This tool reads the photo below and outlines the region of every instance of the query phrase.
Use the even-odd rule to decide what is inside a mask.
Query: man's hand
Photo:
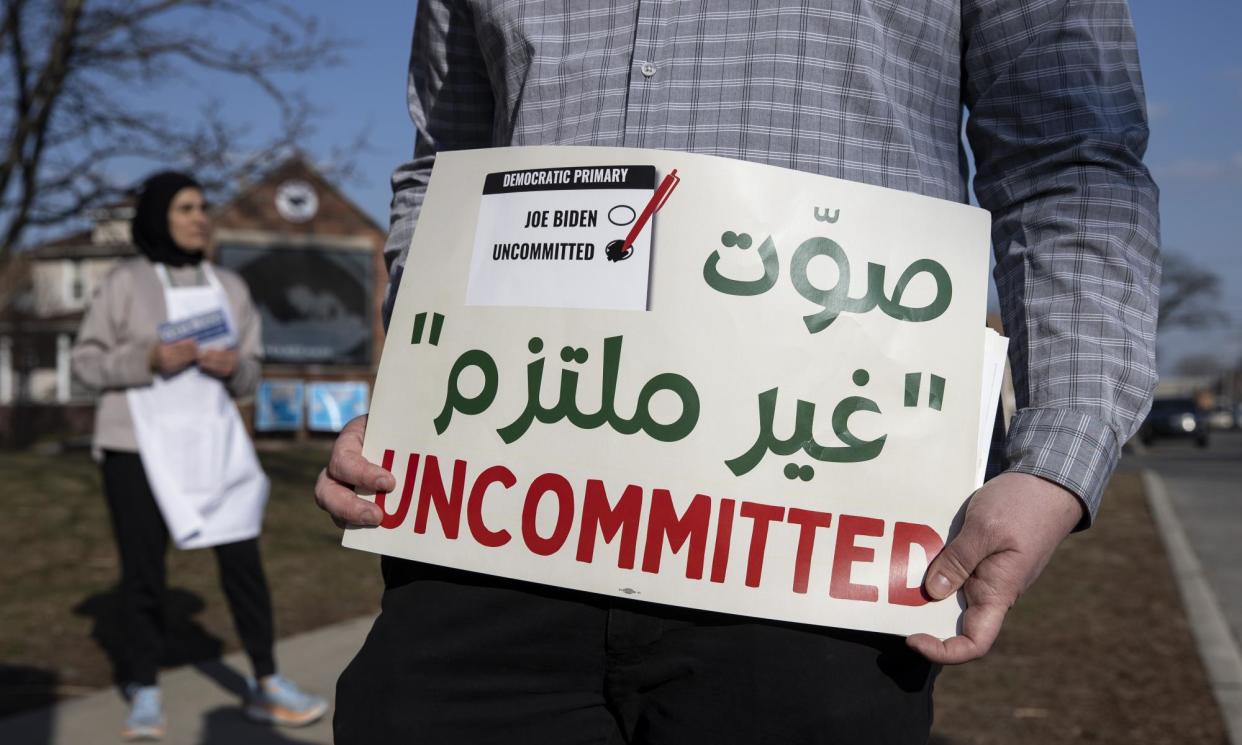
[[[152,348],[149,360],[151,370],[166,375],[171,375],[180,371],[195,362],[198,352],[197,344],[191,338],[168,344],[162,343],[157,344]]]
[[[239,356],[235,350],[227,349],[212,348],[202,350],[198,355],[197,361],[200,370],[215,377],[223,379],[229,377],[237,368]]]
[[[923,587],[933,599],[943,599],[964,588],[967,603],[961,635],[942,641],[925,633],[908,637],[907,644],[934,663],[959,664],[985,656],[997,638],[1006,613],[1042,571],[1056,548],[1083,516],[1082,504],[1070,491],[1037,476],[1006,472],[988,482],[972,496],[961,531],[929,566]]]
[[[317,505],[330,514],[338,527],[379,525],[382,519],[381,509],[372,502],[358,497],[354,493],[356,488],[373,491],[390,491],[396,486],[395,477],[380,466],[365,460],[361,454],[367,416],[362,415],[346,423],[334,445],[329,464],[319,475],[314,492]]]

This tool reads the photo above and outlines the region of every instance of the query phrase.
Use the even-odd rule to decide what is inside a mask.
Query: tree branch
[[[21,169],[23,176],[22,186],[24,193],[16,214],[11,218],[4,242],[0,246],[0,251],[8,251],[21,231],[20,226],[35,198],[39,160],[42,154],[45,133],[59,92],[67,74],[83,0],[65,0],[61,23],[45,64],[40,72],[32,93],[19,96],[19,100],[26,99],[26,109],[16,123],[16,128],[7,157],[0,167],[0,194],[6,194],[15,169]],[[20,47],[20,18],[16,18],[13,25],[18,31],[14,40],[14,48]],[[32,151],[25,154],[26,145],[33,134],[34,140]],[[20,81],[25,71],[19,70],[18,77]]]
[[[122,189],[109,174],[118,160],[175,164],[191,171],[221,190],[264,169],[310,132],[311,109],[302,93],[289,89],[277,78],[334,63],[342,41],[320,32],[314,18],[282,0],[58,0],[54,3],[5,0],[0,38],[0,126],[8,138],[0,147],[0,258],[19,244],[26,229],[78,218],[85,211],[119,195]],[[192,80],[196,72],[250,81],[276,108],[279,121],[266,141],[256,141],[245,125],[224,120],[215,101],[196,120],[141,101],[155,101],[158,88],[175,79]]]

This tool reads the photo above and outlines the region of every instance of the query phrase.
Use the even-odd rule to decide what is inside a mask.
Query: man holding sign
[[[1072,529],[1090,524],[1121,448],[1149,405],[1158,278],[1156,192],[1141,159],[1147,137],[1142,91],[1127,7],[1121,0],[930,3],[916,11],[870,0],[821,8],[720,10],[704,2],[640,2],[623,10],[557,9],[504,2],[472,7],[428,1],[419,5],[410,71],[410,108],[418,133],[415,159],[396,173],[388,310],[402,335],[413,325],[412,345],[386,347],[385,361],[416,357],[428,376],[410,394],[437,401],[408,425],[460,443],[440,461],[372,443],[402,437],[395,425],[367,431],[370,458],[363,457],[364,419],[347,425],[316,488],[316,500],[342,524],[381,528],[347,533],[350,545],[390,543],[383,614],[339,685],[337,742],[816,742],[920,742],[929,733],[935,664],[963,663],[988,652],[1006,613]],[[760,492],[708,493],[674,504],[659,484],[638,484],[649,536],[656,516],[670,516],[636,562],[680,544],[705,566],[686,565],[686,609],[478,574],[479,570],[528,580],[517,551],[573,554],[560,525],[540,525],[542,502],[533,501],[528,522],[497,522],[487,494],[544,495],[584,510],[594,488],[616,516],[626,498],[615,481],[569,478],[574,468],[612,473],[614,453],[585,448],[606,430],[639,443],[705,436],[708,421],[745,426],[714,403],[718,381],[759,374],[757,358],[699,370],[690,354],[674,369],[643,368],[639,379],[664,382],[680,403],[639,428],[632,398],[613,409],[547,407],[536,386],[556,349],[508,322],[459,343],[479,347],[432,359],[443,326],[481,317],[505,288],[482,268],[488,261],[585,269],[587,245],[604,255],[608,245],[586,234],[616,205],[620,221],[652,201],[619,196],[597,210],[554,171],[576,167],[621,168],[646,166],[642,159],[536,163],[504,154],[501,179],[495,194],[470,192],[478,163],[462,156],[426,191],[437,152],[509,145],[595,145],[710,154],[964,203],[968,195],[959,121],[964,102],[979,175],[974,188],[990,220],[1005,327],[1010,333],[1018,412],[999,442],[990,480],[974,494],[951,541],[926,571],[925,592],[943,608],[959,590],[967,604],[958,635],[898,637],[713,613],[698,608],[730,609],[731,594],[714,593],[715,556],[732,556],[724,520],[751,526],[749,544],[797,555],[798,536],[836,531],[820,558],[855,567],[822,594],[850,609],[881,583],[857,579],[877,553],[868,534],[894,547],[917,544],[918,521],[878,520],[859,511],[774,510]],[[652,260],[647,310],[609,315],[628,343],[668,307],[661,283],[700,265],[703,279],[692,292],[739,324],[783,297],[821,300],[798,337],[774,317],[758,342],[787,351],[805,343],[809,367],[824,339],[880,329],[898,339],[980,309],[981,288],[957,281],[943,319],[931,318],[937,265],[950,279],[968,274],[944,239],[953,210],[894,198],[862,186],[833,196],[847,206],[792,204],[789,209],[844,233],[875,202],[896,207],[869,220],[868,267],[888,267],[891,279],[874,293],[850,292],[844,255],[867,238],[820,242],[741,230],[784,207],[765,187],[729,204],[700,200],[743,189],[678,167],[681,184],[658,218],[661,248],[613,251],[617,270]],[[823,382],[862,393],[834,401],[831,441],[811,432],[813,384],[796,391],[798,419],[784,415],[789,389],[756,400],[769,437],[753,437],[754,399],[743,407],[755,445],[724,453],[737,479],[768,478],[795,444],[821,464],[840,446],[865,470],[902,447],[900,433],[863,430],[866,412],[902,410],[876,393],[890,382],[877,369],[860,369]],[[533,371],[527,410],[495,421],[496,435],[516,452],[563,447],[566,475],[529,488],[520,460],[502,465],[458,458],[511,403],[504,345]],[[513,560],[454,569],[405,560],[397,535],[425,538],[465,535]],[[561,351],[563,387],[602,358],[604,370],[638,364],[610,337]],[[739,223],[717,235],[719,262],[704,264],[691,213],[699,203]],[[428,303],[449,301],[415,272],[441,270],[470,300],[446,323]],[[893,264],[876,252],[897,251],[923,219],[928,263]],[[880,630],[905,588],[896,580],[864,619],[830,624]],[[541,309],[512,315],[583,330],[598,317]],[[846,293],[829,298],[810,261],[835,260]],[[921,301],[887,289],[902,270],[925,274]],[[563,206],[523,206],[515,185],[565,195]],[[775,567],[761,558],[738,582],[758,593]],[[421,229],[402,301],[395,301],[416,220]],[[915,473],[930,495],[942,483],[962,482],[945,470]],[[909,402],[926,401],[928,373],[907,379]],[[648,157],[662,178],[689,156]],[[696,546],[698,513],[711,521],[712,544]],[[573,299],[541,308],[634,307]],[[431,257],[433,238],[473,257]],[[584,238],[553,236],[558,211]],[[575,421],[583,435],[551,441],[548,433]],[[731,273],[737,256],[760,263],[759,274]],[[791,461],[790,490],[813,478]],[[692,408],[703,424],[668,432]],[[690,333],[682,338],[705,355],[719,353]],[[380,382],[371,412],[376,425],[386,397]],[[759,527],[794,539],[763,544]],[[944,414],[957,405],[941,377]],[[799,560],[788,565],[796,604]],[[935,419],[929,402],[909,416]],[[624,548],[627,521],[611,526]],[[944,430],[958,442],[969,425]],[[975,235],[963,212],[960,235]],[[572,571],[558,584],[580,588]],[[496,305],[531,305],[505,296]]]

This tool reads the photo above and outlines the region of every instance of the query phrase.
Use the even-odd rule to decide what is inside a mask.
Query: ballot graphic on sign
[[[929,561],[949,542],[968,496],[982,483],[1003,364],[1005,341],[985,328],[990,218],[977,207],[750,162],[668,151],[582,147],[534,147],[445,152],[438,154],[393,309],[370,408],[362,455],[392,472],[397,486],[388,493],[364,494],[384,511],[380,527],[345,531],[345,546],[499,576],[645,601],[803,623],[895,633],[954,634],[964,606],[960,597],[932,602],[919,590]]]
[[[675,189],[677,174],[669,173],[657,188],[654,165],[606,165],[586,167],[559,167],[488,173],[484,180],[477,221],[467,294],[467,305],[643,310],[647,309],[654,215]]]

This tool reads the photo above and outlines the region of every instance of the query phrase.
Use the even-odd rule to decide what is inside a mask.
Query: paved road
[[[1190,441],[1156,441],[1143,455],[1131,456],[1133,461],[1155,471],[1164,479],[1174,508],[1224,614],[1236,641],[1242,640],[1242,432],[1214,432],[1209,448],[1199,449]]]

